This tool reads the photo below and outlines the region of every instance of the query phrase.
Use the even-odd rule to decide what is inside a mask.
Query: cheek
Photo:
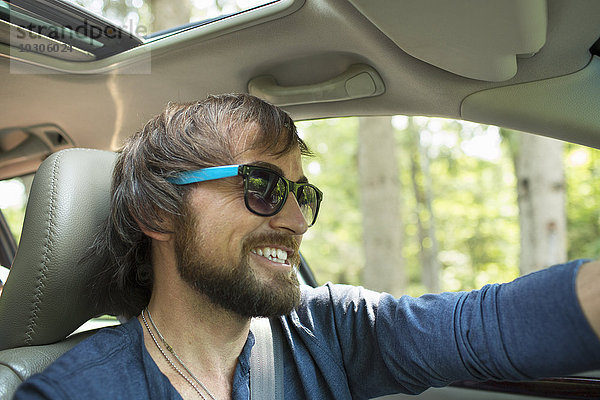
[[[263,225],[267,219],[256,215],[248,211],[245,205],[243,195],[234,190],[225,190],[221,187],[220,190],[196,190],[190,198],[190,209],[194,213],[196,236],[201,239],[196,244],[201,246],[205,255],[222,258],[232,256],[238,257],[243,247],[244,239],[251,235]]]
[[[214,215],[206,217],[204,221],[200,221],[196,226],[196,230],[197,237],[202,238],[197,243],[201,248],[200,250],[208,257],[226,258],[232,256],[238,257],[242,248],[246,227],[239,218],[235,219],[228,217],[222,210]]]

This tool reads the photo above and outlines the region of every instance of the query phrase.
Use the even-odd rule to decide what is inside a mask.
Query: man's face
[[[205,295],[214,303],[246,317],[263,316],[276,316],[288,313],[299,304],[300,296],[296,268],[299,263],[298,249],[307,225],[293,194],[289,195],[283,209],[274,216],[264,217],[253,214],[246,207],[244,202],[243,181],[240,176],[198,183],[189,193],[186,214],[183,221],[176,231],[175,246],[179,272],[183,280]],[[277,158],[254,150],[238,151],[237,164],[257,164],[275,169],[288,179],[297,181],[304,178],[300,153],[298,149]]]

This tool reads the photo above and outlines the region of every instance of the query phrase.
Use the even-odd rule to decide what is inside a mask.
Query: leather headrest
[[[27,206],[20,244],[0,300],[0,350],[21,346],[47,344],[62,340],[90,318],[104,312],[95,309],[88,298],[89,284],[97,264],[92,260],[82,264],[81,258],[92,243],[94,235],[109,213],[111,177],[117,153],[87,149],[67,149],[54,154],[44,161],[35,175]]]

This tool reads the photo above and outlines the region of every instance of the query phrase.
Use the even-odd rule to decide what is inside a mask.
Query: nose
[[[308,225],[306,221],[295,196],[293,193],[289,193],[288,197],[282,209],[270,219],[270,223],[271,227],[277,230],[282,230],[290,232],[296,235],[302,235],[307,231]]]

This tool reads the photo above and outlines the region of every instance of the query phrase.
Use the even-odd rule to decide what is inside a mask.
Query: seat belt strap
[[[282,400],[284,395],[283,390],[283,382],[282,335],[279,323],[276,319],[270,320],[267,318],[253,318],[251,322],[251,329],[255,338],[255,343],[252,349],[250,360],[250,398],[256,400]]]

